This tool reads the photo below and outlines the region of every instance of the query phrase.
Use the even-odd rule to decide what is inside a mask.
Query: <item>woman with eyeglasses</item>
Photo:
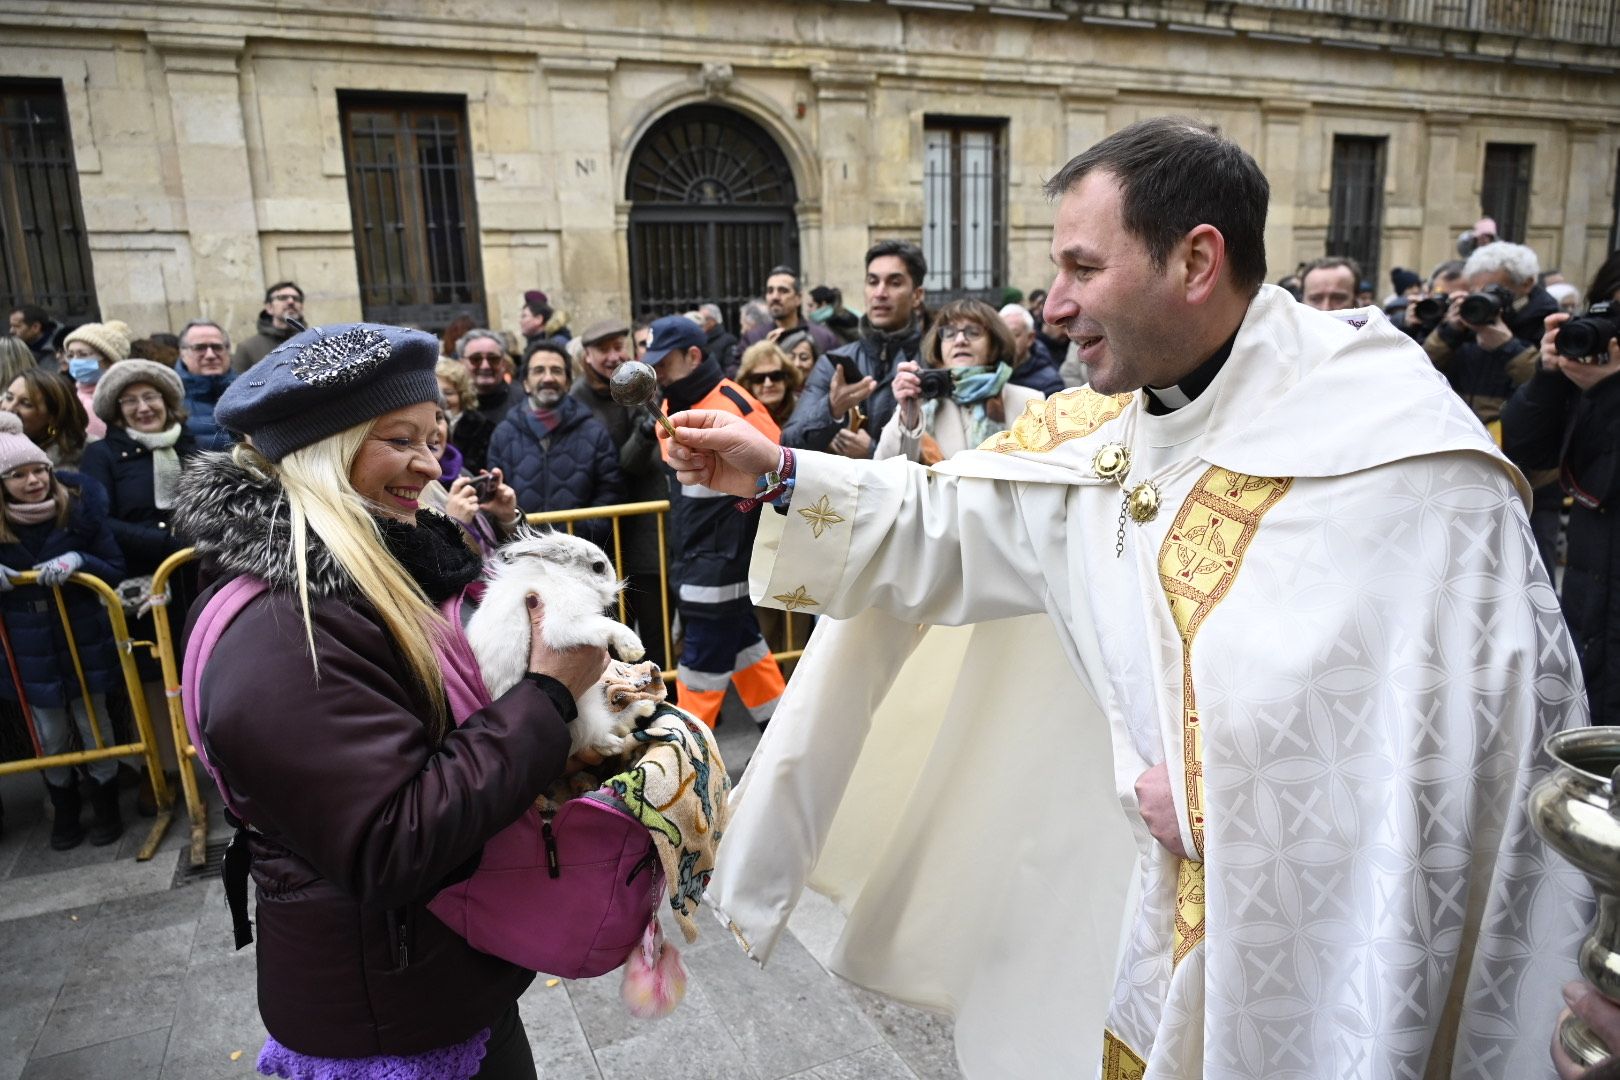
[[[996,310],[978,300],[953,300],[941,308],[921,344],[920,354],[929,369],[929,391],[925,397],[923,368],[912,362],[899,363],[892,383],[897,410],[882,431],[874,458],[899,456],[930,465],[965,449],[975,448],[1015,420],[1029,402],[1043,399],[1041,392],[1010,384],[1017,344]]]
[[[96,481],[67,470],[56,470],[45,451],[22,434],[0,428],[0,618],[4,618],[12,660],[21,683],[21,696],[11,676],[0,678],[0,700],[26,701],[44,756],[69,752],[76,736],[80,750],[97,749],[97,730],[106,745],[113,742],[106,694],[121,678],[110,625],[97,594],[80,587],[60,592],[74,640],[72,650],[51,590],[79,571],[110,581],[123,577],[124,560],[108,523],[106,493]],[[123,825],[118,805],[117,759],[103,758],[83,766],[91,779],[92,821],[88,836],[93,845],[110,845],[122,835]],[[59,767],[43,771],[54,814],[49,846],[58,851],[77,847],[87,835],[80,825],[81,802],[73,768]],[[17,587],[11,579],[28,570],[38,572],[37,584]],[[85,697],[86,687],[97,724],[92,727]]]
[[[793,414],[802,380],[800,373],[788,355],[771,340],[754,343],[744,352],[739,366],[737,379],[767,410],[780,427]]]
[[[53,466],[63,468],[77,468],[87,441],[87,414],[66,379],[36,367],[17,376],[0,395],[0,410],[15,414],[21,422],[24,434],[45,453]]]
[[[106,426],[106,437],[86,448],[81,469],[108,491],[112,529],[131,575],[151,575],[163,560],[186,545],[173,534],[170,522],[184,465],[201,449],[186,424],[183,385],[174,371],[152,361],[131,359],[113,366],[99,380],[92,407]]]

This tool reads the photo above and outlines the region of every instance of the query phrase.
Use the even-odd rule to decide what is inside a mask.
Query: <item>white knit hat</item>
[[[24,430],[20,419],[16,414],[5,411],[0,411],[0,434],[23,434]]]
[[[50,461],[46,453],[25,436],[20,434],[0,433],[0,476],[26,464],[37,464],[50,465]]]
[[[149,383],[164,396],[167,410],[171,418],[179,409],[185,397],[182,381],[173,369],[153,361],[137,359],[128,359],[114,364],[103,373],[97,384],[92,403],[94,413],[107,424],[117,426],[123,423],[118,399],[129,386],[138,383]]]
[[[63,348],[74,342],[83,342],[102,354],[108,363],[115,363],[129,358],[131,343],[131,330],[123,321],[112,320],[104,323],[87,323],[77,328],[67,335],[63,342]]]

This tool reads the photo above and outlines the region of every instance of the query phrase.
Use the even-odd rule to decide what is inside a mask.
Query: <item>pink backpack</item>
[[[553,817],[532,808],[486,842],[477,870],[468,879],[444,889],[427,905],[428,910],[475,948],[529,969],[571,979],[599,976],[621,966],[642,941],[664,892],[663,872],[647,831],[609,791],[602,789],[566,802]],[[205,749],[197,714],[201,672],[224,630],[247,604],[268,589],[264,581],[243,575],[226,584],[210,600],[196,621],[186,648],[182,682],[182,700],[187,728],[198,757],[232,814],[242,817]],[[461,628],[458,596],[446,602],[442,610],[454,634],[439,650],[448,701],[457,725],[492,701]],[[247,942],[244,885],[241,913],[235,912],[239,947]]]

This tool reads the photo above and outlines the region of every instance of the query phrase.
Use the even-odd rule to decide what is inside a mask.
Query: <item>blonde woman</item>
[[[484,472],[490,439],[496,425],[478,411],[478,399],[467,366],[459,360],[441,358],[436,365],[435,370],[441,394],[446,404],[450,430],[450,442],[461,454],[464,467],[473,474]]]
[[[742,356],[736,379],[765,407],[779,426],[784,425],[793,414],[802,380],[801,373],[788,356],[775,342],[767,340],[750,345]]]
[[[259,1007],[270,1037],[260,1056],[260,1070],[282,1076],[534,1077],[533,1061],[515,1004],[534,974],[474,950],[424,910],[437,891],[473,872],[484,842],[511,822],[564,771],[575,696],[596,681],[607,661],[599,648],[552,652],[532,633],[530,677],[456,727],[448,713],[443,664],[460,626],[448,621],[481,568],[455,523],[418,505],[422,489],[440,476],[435,418],[437,341],[425,333],[359,323],[306,331],[286,341],[221,397],[215,416],[247,441],[227,454],[207,454],[183,480],[179,529],[200,549],[213,584],[194,612],[231,580],[247,574],[268,585],[228,625],[197,678],[200,739],[245,820],[256,892]],[[226,874],[233,910],[245,917],[245,887]]]

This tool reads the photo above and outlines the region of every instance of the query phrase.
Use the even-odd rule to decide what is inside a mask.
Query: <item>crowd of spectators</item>
[[[463,524],[470,544],[487,554],[508,537],[518,514],[672,501],[667,529],[651,513],[578,522],[575,530],[609,549],[627,582],[627,614],[662,667],[676,666],[685,702],[713,723],[728,684],[734,685],[759,722],[767,722],[782,680],[769,650],[802,643],[808,628],[770,613],[762,626],[747,603],[746,566],[755,518],[672,482],[650,413],[617,405],[608,389],[615,370],[632,357],[653,362],[667,410],[697,406],[738,412],[792,448],[932,462],[974,445],[1011,423],[1030,403],[1086,381],[1069,341],[1042,321],[1043,290],[928,303],[926,259],[914,243],[884,239],[865,253],[863,310],[852,310],[833,286],[806,287],[797,267],[774,266],[730,327],[718,302],[687,311],[608,316],[578,330],[542,290],[526,291],[516,333],[482,326],[468,313],[442,330],[438,454],[443,476],[423,500]],[[16,466],[5,474],[6,490],[44,468],[70,505],[75,529],[94,517],[105,536],[62,551],[65,534],[18,539],[0,522],[0,580],[75,553],[130,598],[132,618],[161,562],[186,544],[168,525],[177,479],[200,452],[228,447],[235,436],[216,425],[212,408],[227,387],[304,326],[306,296],[295,281],[266,288],[255,334],[233,347],[226,328],[204,317],[139,339],[118,319],[67,327],[35,304],[17,304],[0,343],[0,411],[14,414]],[[1620,717],[1620,680],[1605,672],[1608,637],[1620,635],[1620,608],[1607,594],[1620,562],[1605,510],[1620,494],[1612,384],[1620,345],[1582,362],[1560,356],[1551,342],[1561,321],[1582,310],[1582,289],[1540,266],[1531,248],[1498,240],[1488,219],[1466,236],[1461,259],[1443,261],[1426,276],[1398,267],[1380,307],[1414,341],[1531,478],[1537,495],[1533,523],[1582,651],[1598,718]],[[1328,310],[1372,306],[1373,288],[1353,259],[1328,256],[1302,265],[1278,282],[1304,303]],[[25,672],[25,698],[31,710],[70,709],[83,691],[71,667],[36,685]],[[1619,253],[1583,294],[1589,301],[1620,300]],[[0,680],[0,724],[17,720],[15,679]],[[24,586],[8,592],[8,609],[42,602],[42,589]],[[665,651],[665,611],[675,612],[675,655]],[[182,573],[171,586],[183,607],[191,586]],[[1567,557],[1558,556],[1562,513],[1567,515]],[[74,723],[62,721],[51,730],[71,743]],[[75,839],[65,826],[52,844]]]

